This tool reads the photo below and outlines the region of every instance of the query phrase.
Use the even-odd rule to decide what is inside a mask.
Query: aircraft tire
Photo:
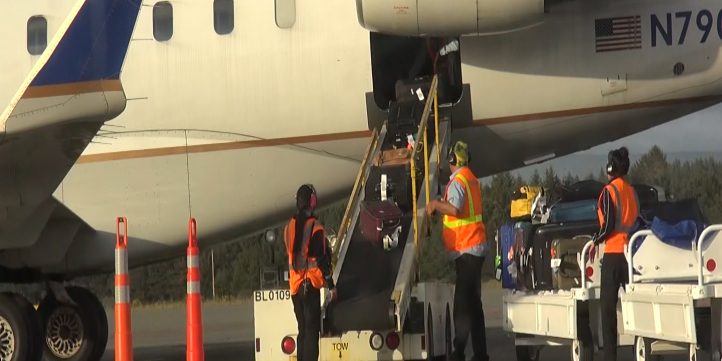
[[[31,348],[28,361],[40,361],[42,357],[42,327],[39,316],[31,303],[23,296],[19,294],[10,292],[2,293],[13,299],[13,300],[19,308],[28,326],[26,338],[27,337],[31,344]]]
[[[89,311],[94,314],[93,318],[96,323],[97,336],[95,344],[96,346],[90,360],[100,360],[106,350],[109,332],[108,319],[103,305],[96,296],[92,292],[85,288],[74,286],[66,287],[66,290],[71,297],[78,302],[77,300],[81,300],[85,308]]]
[[[16,301],[14,296],[3,292],[0,296],[0,359],[11,361],[23,361],[32,359],[34,344],[38,342],[39,338],[31,337],[32,328],[29,321],[29,317]]]
[[[105,350],[107,339],[107,320],[103,314],[102,318],[98,311],[99,302],[91,292],[79,287],[68,287],[67,292],[77,305],[68,305],[58,302],[52,294],[48,294],[42,301],[38,309],[44,330],[43,361],[98,361]]]
[[[540,361],[540,347],[536,346],[520,345],[516,345],[516,361]]]

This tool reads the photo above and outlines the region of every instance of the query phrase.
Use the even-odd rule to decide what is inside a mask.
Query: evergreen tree
[[[670,188],[669,165],[666,156],[659,147],[655,145],[634,164],[629,173],[629,178],[632,182],[648,184],[654,186],[660,186],[664,188]]]
[[[543,182],[543,187],[551,192],[553,192],[557,190],[561,184],[560,180],[553,169],[554,168],[548,167],[545,172],[544,178],[542,184]]]
[[[538,169],[535,169],[534,172],[529,181],[529,184],[532,185],[537,186],[542,184],[542,179]]]
[[[566,186],[579,182],[579,178],[578,176],[574,176],[570,173],[572,172],[568,172],[566,176],[564,178],[562,182],[562,184]]]
[[[605,183],[608,181],[607,175],[605,169],[601,168],[600,168],[599,172],[597,175],[596,180],[600,182]]]

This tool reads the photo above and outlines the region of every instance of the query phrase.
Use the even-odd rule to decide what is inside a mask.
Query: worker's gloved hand
[[[435,204],[436,200],[433,200],[427,204],[426,207],[426,212],[428,216],[432,216],[435,210]]]
[[[333,282],[333,277],[330,275],[329,275],[324,278],[325,282],[325,287],[327,287],[329,289],[334,289],[335,287],[334,280]]]
[[[336,288],[333,279],[334,278],[330,275],[325,277],[325,285],[329,292],[329,294],[328,298],[331,302],[335,300],[337,295],[336,294]]]
[[[597,237],[599,237],[600,236],[595,234],[591,239],[595,246],[597,246],[601,243],[602,239]]]
[[[337,289],[335,288],[330,288],[329,291],[328,298],[329,302],[334,302],[337,298]]]

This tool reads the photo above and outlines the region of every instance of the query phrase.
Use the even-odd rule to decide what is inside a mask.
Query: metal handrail
[[[582,250],[582,251],[577,260],[580,270],[581,280],[581,288],[586,289],[587,287],[586,282],[587,284],[586,269],[586,259],[589,257],[586,257],[590,251],[590,249],[594,247],[594,242],[590,240],[590,241],[586,243]]]
[[[357,206],[359,198],[358,194],[366,180],[365,177],[365,171],[368,163],[373,154],[379,139],[379,130],[375,128],[372,134],[372,141],[370,142],[365,155],[363,159],[357,176],[346,208],[339,227],[339,232],[337,236],[337,246],[333,251],[334,258],[338,257],[337,252],[341,248],[341,244],[345,242],[345,238],[351,223],[351,212]]]
[[[703,247],[702,246],[707,235],[711,234],[710,233],[722,231],[722,225],[718,224],[709,226],[703,230],[697,242],[697,247],[698,269],[698,286],[704,286],[704,281],[703,279],[704,275],[704,260],[702,251]]]
[[[417,156],[421,151],[421,147],[424,147],[425,161],[426,166],[424,170],[424,174],[427,191],[427,205],[430,197],[428,190],[428,155],[426,131],[431,108],[431,104],[436,98],[438,81],[438,77],[435,75],[432,80],[428,96],[425,104],[420,123],[416,138],[416,142],[414,145],[411,156],[412,195],[413,223],[414,237],[414,241],[416,248],[416,255],[418,259],[419,245],[418,219],[417,200],[416,177],[416,160]]]
[[[438,96],[438,92],[435,92],[434,97],[434,102],[435,136],[435,143],[437,151],[437,166],[440,168],[436,171],[440,171],[441,157],[441,150],[439,146],[439,115]]]
[[[632,253],[633,247],[636,242],[644,237],[654,234],[649,230],[642,230],[635,233],[629,241],[625,249],[625,255],[627,259],[628,267],[628,282],[630,285],[634,283],[633,274],[634,268],[633,257]]]

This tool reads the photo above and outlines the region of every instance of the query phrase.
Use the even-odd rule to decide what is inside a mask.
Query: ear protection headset
[[[316,209],[317,203],[317,194],[315,189],[313,185],[311,184],[306,184],[306,186],[310,188],[312,192],[310,198],[309,203],[309,207],[312,211]]]
[[[452,165],[456,166],[457,162],[457,158],[456,154],[453,150],[453,148],[451,148],[447,156],[447,162]]]
[[[457,156],[452,147],[449,151],[448,155],[447,156],[447,162],[452,165],[456,166],[457,164]],[[467,165],[471,163],[471,155],[470,153],[468,154]]]
[[[619,160],[618,159],[618,155],[616,150],[614,150],[609,153],[608,157],[608,161],[606,167],[607,174],[612,175],[616,175],[620,174],[620,169],[621,165]]]
[[[610,159],[607,163],[606,170],[607,174],[609,174],[611,175],[615,173],[616,168],[614,162],[611,160]]]

